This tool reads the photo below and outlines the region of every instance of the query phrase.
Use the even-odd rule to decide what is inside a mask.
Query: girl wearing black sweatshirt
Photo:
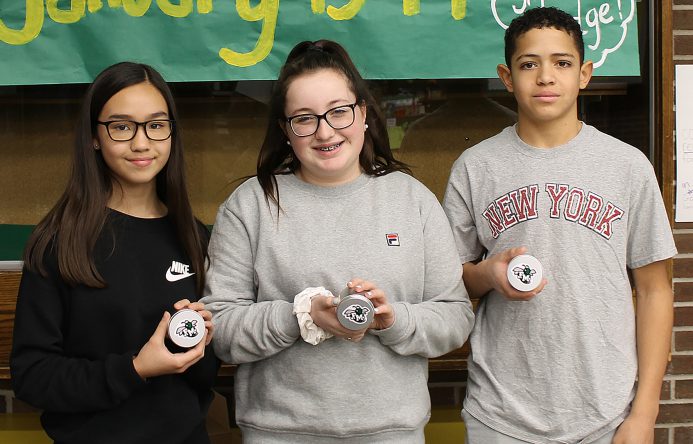
[[[170,89],[157,71],[146,65],[124,62],[112,66],[100,73],[88,90],[78,122],[71,175],[62,197],[35,229],[27,244],[17,306],[11,362],[12,383],[17,397],[43,410],[42,423],[48,435],[58,443],[209,443],[204,422],[218,365],[209,345],[212,335],[211,315],[198,300],[204,284],[208,231],[193,216],[185,181],[182,144],[176,121],[177,114]],[[187,351],[173,350],[165,339],[170,312],[184,308],[196,310],[204,318],[205,340]]]

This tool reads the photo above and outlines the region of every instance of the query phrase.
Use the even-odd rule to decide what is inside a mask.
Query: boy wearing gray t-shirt
[[[518,102],[518,124],[465,151],[453,166],[444,202],[464,267],[462,276],[471,297],[481,298],[472,335],[467,393],[463,409],[469,443],[611,443],[652,442],[659,405],[659,394],[669,352],[674,300],[664,261],[677,253],[652,165],[640,151],[581,122],[577,117],[577,95],[590,81],[593,63],[585,60],[581,29],[573,17],[555,8],[535,8],[516,18],[505,32],[506,65],[498,65],[498,75]],[[526,252],[540,259],[545,277],[537,289],[525,293],[510,287],[505,273],[511,258]],[[635,283],[637,311],[633,306],[629,270]]]

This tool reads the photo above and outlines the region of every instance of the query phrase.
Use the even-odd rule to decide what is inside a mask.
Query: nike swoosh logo
[[[186,278],[191,276],[195,274],[196,273],[191,273],[173,274],[171,270],[171,268],[168,268],[166,274],[166,279],[170,282],[175,282]]]

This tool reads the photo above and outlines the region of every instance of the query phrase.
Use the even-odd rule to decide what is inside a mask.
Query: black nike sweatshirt
[[[68,285],[59,277],[56,254],[47,253],[45,263],[49,274],[47,279],[25,269],[20,284],[16,313],[11,361],[12,384],[17,397],[43,410],[42,423],[48,435],[58,443],[72,444],[205,443],[209,442],[204,425],[206,412],[212,397],[211,389],[219,364],[211,347],[207,347],[204,358],[181,375],[168,375],[142,380],[133,367],[133,357],[152,335],[165,310],[174,313],[173,304],[180,299],[196,300],[194,273],[169,218],[142,219],[111,211],[94,251],[96,266],[108,285],[102,289]]]

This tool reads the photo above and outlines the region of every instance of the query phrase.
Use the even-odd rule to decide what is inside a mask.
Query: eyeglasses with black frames
[[[331,108],[321,115],[313,114],[303,114],[287,117],[286,120],[296,136],[303,137],[311,136],[317,132],[321,118],[326,121],[332,128],[337,130],[346,128],[352,125],[355,119],[355,108],[358,104],[356,103]]]
[[[125,120],[118,120],[102,122],[97,120],[97,123],[106,127],[109,137],[114,141],[129,141],[133,139],[137,133],[139,127],[142,126],[148,139],[155,141],[162,141],[166,140],[171,136],[174,123],[174,120],[159,119],[141,122]]]

